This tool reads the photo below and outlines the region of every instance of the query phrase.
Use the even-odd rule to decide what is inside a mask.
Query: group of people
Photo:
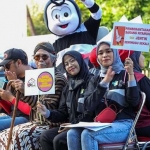
[[[144,66],[144,58],[141,52],[130,51],[122,50],[112,49],[109,42],[101,40],[92,51],[91,47],[96,44],[97,33],[101,19],[102,12],[98,5],[92,0],[86,1],[82,1],[89,10],[91,14],[90,18],[83,24],[81,24],[81,17],[76,3],[72,1],[67,0],[62,2],[49,1],[46,6],[44,14],[46,25],[50,31],[60,37],[55,41],[53,45],[48,42],[41,42],[36,45],[33,52],[33,58],[37,67],[32,68],[28,63],[28,59],[27,55],[23,50],[14,48],[8,50],[4,52],[4,59],[0,64],[4,67],[7,84],[4,89],[0,89],[0,111],[3,112],[0,116],[0,149],[5,150],[7,145],[14,106],[16,99],[16,93],[19,92],[19,99],[10,148],[12,150],[88,150],[99,150],[99,144],[125,142],[128,136],[136,114],[136,110],[140,107],[141,101],[141,91],[146,94],[146,101],[136,126],[136,135],[141,136],[150,137],[150,94],[149,90],[150,82],[149,78],[142,74],[141,70]],[[55,94],[25,96],[25,70],[40,69],[43,68],[54,68],[55,72]],[[66,130],[59,131],[60,124],[75,124],[81,122],[93,122],[95,117],[107,108],[112,106],[115,107],[117,114],[110,126],[101,130],[95,131],[83,128],[73,128]],[[93,65],[92,69],[88,67],[87,59],[84,60],[83,57],[87,58],[87,51],[91,51],[89,59]],[[67,23],[69,17],[71,23]],[[65,70],[66,77],[63,75]],[[68,30],[63,30],[68,27]],[[79,52],[83,52],[83,55]],[[63,19],[66,21],[61,21]]]
[[[149,96],[148,88],[145,86],[149,86],[149,79],[145,76],[137,80],[136,73],[141,74],[141,67],[143,67],[143,57],[141,52],[131,52],[130,57],[126,57],[126,51],[119,51],[110,47],[110,43],[106,41],[98,43],[96,50],[94,51],[96,56],[95,62],[97,62],[99,71],[95,74],[91,73],[81,54],[76,51],[69,51],[64,54],[62,60],[62,64],[66,73],[67,78],[55,67],[56,55],[54,48],[50,43],[46,42],[39,43],[35,48],[33,57],[35,61],[37,69],[44,68],[55,68],[55,94],[50,94],[38,96],[24,96],[24,88],[25,70],[33,69],[26,64],[28,59],[26,53],[22,50],[12,48],[4,53],[5,57],[0,65],[4,67],[8,83],[11,82],[10,88],[0,89],[0,93],[1,101],[6,101],[10,103],[11,110],[10,114],[4,110],[7,116],[1,116],[0,120],[6,123],[4,119],[9,119],[9,123],[1,130],[0,137],[0,145],[2,150],[6,149],[8,140],[10,123],[12,119],[11,116],[16,98],[15,97],[16,90],[20,92],[18,109],[15,121],[15,126],[13,130],[12,141],[9,149],[15,149],[22,150],[20,149],[51,150],[57,150],[62,149],[67,150],[71,150],[75,149],[80,150],[98,150],[98,144],[108,143],[125,142],[127,138],[135,116],[136,112],[135,110],[139,107],[141,98],[140,90],[146,93],[146,102],[143,109],[136,128],[137,135],[150,137],[149,130],[150,126],[148,118],[150,113]],[[60,124],[65,123],[70,123],[72,124],[80,122],[93,122],[95,117],[107,107],[108,106],[115,105],[118,113],[116,118],[112,123],[110,127],[97,131],[93,131],[82,128],[74,128],[58,133]]]

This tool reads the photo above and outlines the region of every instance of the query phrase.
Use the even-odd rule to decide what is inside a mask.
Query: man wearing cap
[[[0,66],[3,66],[5,70],[5,74],[8,81],[11,80],[16,80],[17,78],[23,81],[25,80],[25,70],[28,70],[33,69],[29,66],[28,65],[28,60],[27,55],[24,51],[20,49],[13,48],[4,52],[4,58],[2,62],[1,61]],[[12,116],[15,102],[16,100],[15,95],[16,97],[16,91],[14,88],[13,83],[10,87],[6,86],[6,89],[0,89],[0,95],[1,99],[0,101],[0,105],[8,115],[2,116],[0,118],[0,131],[5,130],[3,129],[9,128],[12,120]],[[30,110],[30,106],[27,104],[21,101],[19,101],[15,121],[15,125],[16,125],[28,122]]]
[[[53,47],[50,43],[46,42],[38,43],[34,50],[33,54],[34,60],[38,69],[42,68],[46,68],[48,69],[54,67],[55,69],[55,94],[49,94],[41,95],[38,97],[37,95],[29,96],[24,96],[23,93],[24,90],[22,90],[24,86],[22,81],[18,80],[15,81],[14,85],[16,90],[18,90],[22,93],[21,98],[21,100],[27,103],[31,106],[30,121],[30,122],[23,124],[15,126],[13,130],[14,132],[13,136],[12,137],[11,148],[14,149],[22,150],[29,149],[33,149],[40,150],[41,148],[39,140],[39,138],[42,132],[49,129],[53,127],[57,127],[61,124],[59,123],[54,123],[46,119],[47,115],[49,115],[49,112],[46,113],[45,116],[41,115],[38,114],[37,109],[37,103],[39,102],[46,106],[47,109],[57,109],[59,105],[61,94],[63,90],[63,88],[67,85],[67,81],[64,75],[59,71],[55,68],[56,57],[54,48]],[[0,142],[1,150],[5,150],[6,145],[5,141],[9,140],[8,139],[9,130],[1,133],[0,134]]]

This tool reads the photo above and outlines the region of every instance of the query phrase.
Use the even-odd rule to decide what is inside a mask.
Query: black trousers
[[[63,133],[58,133],[59,127],[55,127],[57,128],[53,128],[49,130],[43,132],[40,137],[40,141],[42,148],[42,150],[68,150],[67,145],[67,131],[61,132]]]
[[[139,136],[144,137],[150,137],[150,126],[146,126],[148,127],[138,128],[135,129],[136,131],[137,136],[141,137]],[[146,148],[146,150],[150,150],[150,148]]]
[[[148,127],[138,128],[135,129],[136,131],[137,136],[150,137],[150,126],[146,126]]]

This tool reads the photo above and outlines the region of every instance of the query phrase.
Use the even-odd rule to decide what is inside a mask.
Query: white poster
[[[149,24],[145,24],[129,23],[115,22],[113,27],[113,31],[111,43],[111,48],[118,49],[132,50],[139,51],[147,52],[149,51],[150,41],[150,26]]]
[[[54,68],[45,68],[43,69],[27,70],[25,72],[25,96],[36,95],[53,94],[55,94],[55,83]]]

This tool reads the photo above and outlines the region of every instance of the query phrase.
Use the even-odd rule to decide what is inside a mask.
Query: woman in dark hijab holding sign
[[[27,103],[31,106],[30,121],[29,123],[19,125],[15,127],[14,126],[13,132],[12,143],[11,141],[10,149],[25,150],[39,150],[41,149],[39,139],[40,134],[44,131],[49,129],[60,125],[60,123],[53,123],[45,118],[47,114],[43,115],[38,114],[37,109],[37,102],[39,101],[48,109],[57,109],[59,105],[60,101],[60,97],[63,89],[66,85],[67,81],[64,75],[58,71],[55,67],[55,63],[56,59],[55,51],[53,47],[50,43],[46,42],[42,42],[37,45],[34,50],[34,58],[36,65],[38,69],[46,68],[50,68],[54,67],[55,69],[55,78],[54,76],[55,82],[55,94],[48,94],[42,95],[36,96],[38,95],[32,96],[24,96],[24,83],[19,80],[15,80],[15,88],[21,92],[21,100]],[[8,138],[9,130],[9,129],[2,132],[0,134],[0,148],[1,150],[5,150],[6,148]]]
[[[138,121],[136,125],[136,133],[138,137],[139,140],[142,140],[147,141],[146,137],[148,137],[149,138],[148,142],[150,140],[150,89],[150,80],[146,75],[142,74],[142,70],[144,67],[144,61],[145,59],[142,53],[143,52],[136,51],[132,51],[131,55],[129,56],[132,60],[134,65],[134,74],[138,83],[140,90],[146,94],[146,101],[144,106],[142,110]],[[119,50],[120,57],[123,62],[125,58],[126,57],[128,56],[125,54],[130,53],[126,50],[121,50],[120,52]],[[146,138],[143,138],[144,137]]]
[[[40,105],[38,106],[39,112],[45,112],[49,111],[49,115],[47,119],[51,120],[53,122],[60,122],[64,121],[68,119],[69,124],[70,123],[77,123],[80,121],[93,121],[93,114],[87,111],[84,111],[84,104],[83,106],[84,100],[84,90],[85,92],[87,86],[90,79],[93,75],[89,72],[88,68],[82,57],[82,56],[79,52],[75,51],[70,51],[65,53],[62,60],[64,69],[66,70],[66,72],[68,80],[68,86],[65,88],[61,97],[61,102],[59,107],[58,110],[44,110],[42,106]],[[41,145],[43,150],[66,150],[67,148],[67,131],[61,132],[63,133],[58,133],[59,128],[54,128],[47,131],[43,132],[40,138]]]

